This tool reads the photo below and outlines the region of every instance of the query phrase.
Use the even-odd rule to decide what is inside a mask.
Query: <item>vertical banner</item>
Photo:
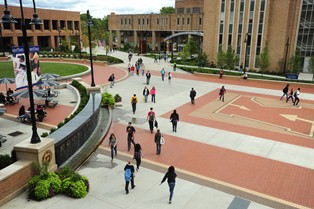
[[[24,47],[12,47],[11,50],[12,50],[12,54],[13,66],[15,77],[16,86],[16,90],[22,89],[28,87],[27,75],[26,70],[26,61],[24,51]],[[39,59],[39,46],[30,46],[29,48],[30,70],[31,70],[32,82],[33,85],[37,85],[41,84],[41,75]]]

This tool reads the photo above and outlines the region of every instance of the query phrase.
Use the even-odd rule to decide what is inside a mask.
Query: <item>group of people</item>
[[[29,107],[26,112],[26,110],[24,105],[22,105],[19,110],[18,115],[19,115],[18,118],[19,120],[20,118],[21,122],[31,121],[31,116],[30,114],[31,108]],[[44,117],[46,117],[46,113],[47,114],[42,105],[37,105],[36,109],[35,107],[35,112],[37,116],[38,121],[42,122]]]
[[[138,58],[138,59],[135,63],[135,65],[131,65],[131,59],[129,58],[128,68],[128,72],[131,73],[132,77],[136,71],[136,75],[139,76],[139,73],[141,69],[141,73],[143,77],[145,73],[145,66],[143,62],[143,59],[142,58]]]
[[[289,86],[291,85],[287,84],[283,89],[283,94],[280,99],[281,100],[284,98],[282,97],[286,97],[286,104],[291,98],[293,105],[298,105],[300,101],[300,88],[298,88],[295,92],[291,87],[289,91]]]
[[[15,97],[14,99],[12,96],[13,92],[14,93],[12,89],[10,88],[9,88],[6,93],[6,97],[1,91],[0,94],[0,104],[6,105],[7,104],[14,104]]]

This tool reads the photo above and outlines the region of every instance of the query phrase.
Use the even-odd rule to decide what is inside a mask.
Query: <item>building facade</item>
[[[37,13],[39,17],[43,23],[42,25],[29,25],[30,20],[32,17],[34,11],[33,8],[24,8],[24,13],[25,21],[27,29],[28,40],[30,45],[37,45],[43,48],[54,48],[59,47],[60,43],[67,38],[67,39],[74,38],[78,46],[80,46],[81,29],[80,12],[42,9],[37,8]],[[20,7],[8,6],[8,8],[11,12],[11,14],[15,19],[18,23],[1,23],[2,42],[0,41],[1,50],[9,52],[11,46],[19,46],[23,45],[23,40],[21,26],[21,16]],[[0,5],[0,10],[4,12],[4,5]]]
[[[123,44],[128,43],[132,46],[141,46],[141,41],[145,43],[153,50],[169,51],[169,45],[172,41],[177,44],[179,49],[187,40],[187,36],[177,36],[175,40],[165,41],[168,37],[177,33],[188,32],[203,32],[203,39],[196,43],[201,43],[204,52],[208,54],[210,60],[215,60],[216,54],[221,45],[224,51],[230,46],[234,49],[239,58],[239,66],[242,62],[248,69],[258,69],[257,58],[263,50],[267,41],[268,47],[270,64],[269,69],[273,71],[283,71],[288,66],[289,58],[294,54],[297,49],[300,51],[305,71],[307,70],[307,60],[314,55],[314,0],[176,0],[175,5],[176,13],[165,15],[158,14],[124,15],[117,15],[113,13],[108,16],[108,23],[110,31],[115,40],[111,39],[110,44],[116,44],[118,48]]]

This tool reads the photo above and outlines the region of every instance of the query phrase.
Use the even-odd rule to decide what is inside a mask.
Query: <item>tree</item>
[[[222,45],[220,45],[218,51],[216,55],[216,63],[219,68],[223,68],[223,67],[225,64],[225,54],[222,49]]]
[[[198,54],[198,58],[197,56],[196,60],[198,64],[198,67],[204,67],[208,65],[209,63],[208,55],[204,52],[199,52]]]
[[[302,60],[299,49],[298,49],[294,52],[296,53],[292,56],[291,57],[289,62],[289,66],[292,68],[292,72],[295,73],[300,73],[298,72],[302,71]]]
[[[236,55],[234,48],[233,50],[232,46],[228,46],[227,52],[225,54],[225,62],[227,66],[228,69],[233,70],[234,70],[235,66],[239,59],[238,58],[237,53]]]
[[[198,45],[197,47],[196,42],[194,38],[194,37],[190,36],[192,37],[189,37],[188,42],[185,46],[184,44],[183,51],[180,55],[183,59],[187,59],[191,57],[194,54],[198,53],[200,51]]]
[[[269,60],[268,42],[269,41],[265,41],[265,45],[262,52],[261,53],[257,58],[257,65],[260,69],[262,73],[263,75],[263,73],[269,66],[270,65]]]
[[[162,7],[160,10],[160,14],[174,14],[175,12],[175,8],[170,6],[168,7]]]

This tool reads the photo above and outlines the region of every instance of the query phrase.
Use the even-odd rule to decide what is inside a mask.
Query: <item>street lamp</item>
[[[5,57],[4,45],[2,33],[2,28],[0,23],[0,35],[1,41],[2,53],[3,55],[1,56]]]
[[[88,28],[89,45],[90,53],[90,58],[91,74],[91,86],[94,87],[95,85],[94,79],[93,66],[92,54],[92,50],[91,37],[90,26],[93,25],[91,20],[90,19],[90,14],[88,9],[87,11],[87,22],[86,24]]]
[[[33,144],[42,142],[41,141],[39,135],[38,137],[36,122],[34,104],[33,92],[32,83],[32,79],[30,67],[29,53],[29,49],[27,37],[27,32],[26,27],[23,10],[22,0],[19,0],[20,4],[21,15],[22,21],[22,32],[23,36],[24,50],[26,61],[26,67],[28,86],[29,93],[30,109],[32,125],[32,132],[31,143]],[[14,17],[10,15],[10,11],[7,8],[7,0],[5,0],[5,8],[4,13],[0,22],[5,23],[16,23],[18,22],[14,20]],[[38,25],[43,24],[36,12],[36,9],[35,0],[33,0],[34,12],[33,16],[30,22],[31,25]]]
[[[248,49],[249,42],[248,37],[248,33],[246,33],[245,39],[244,43],[246,43],[245,54],[245,59],[244,68],[244,72],[246,72],[247,59]]]
[[[287,61],[288,52],[289,44],[289,36],[285,45],[286,47],[286,51],[284,63],[284,75],[286,75],[286,71]]]

